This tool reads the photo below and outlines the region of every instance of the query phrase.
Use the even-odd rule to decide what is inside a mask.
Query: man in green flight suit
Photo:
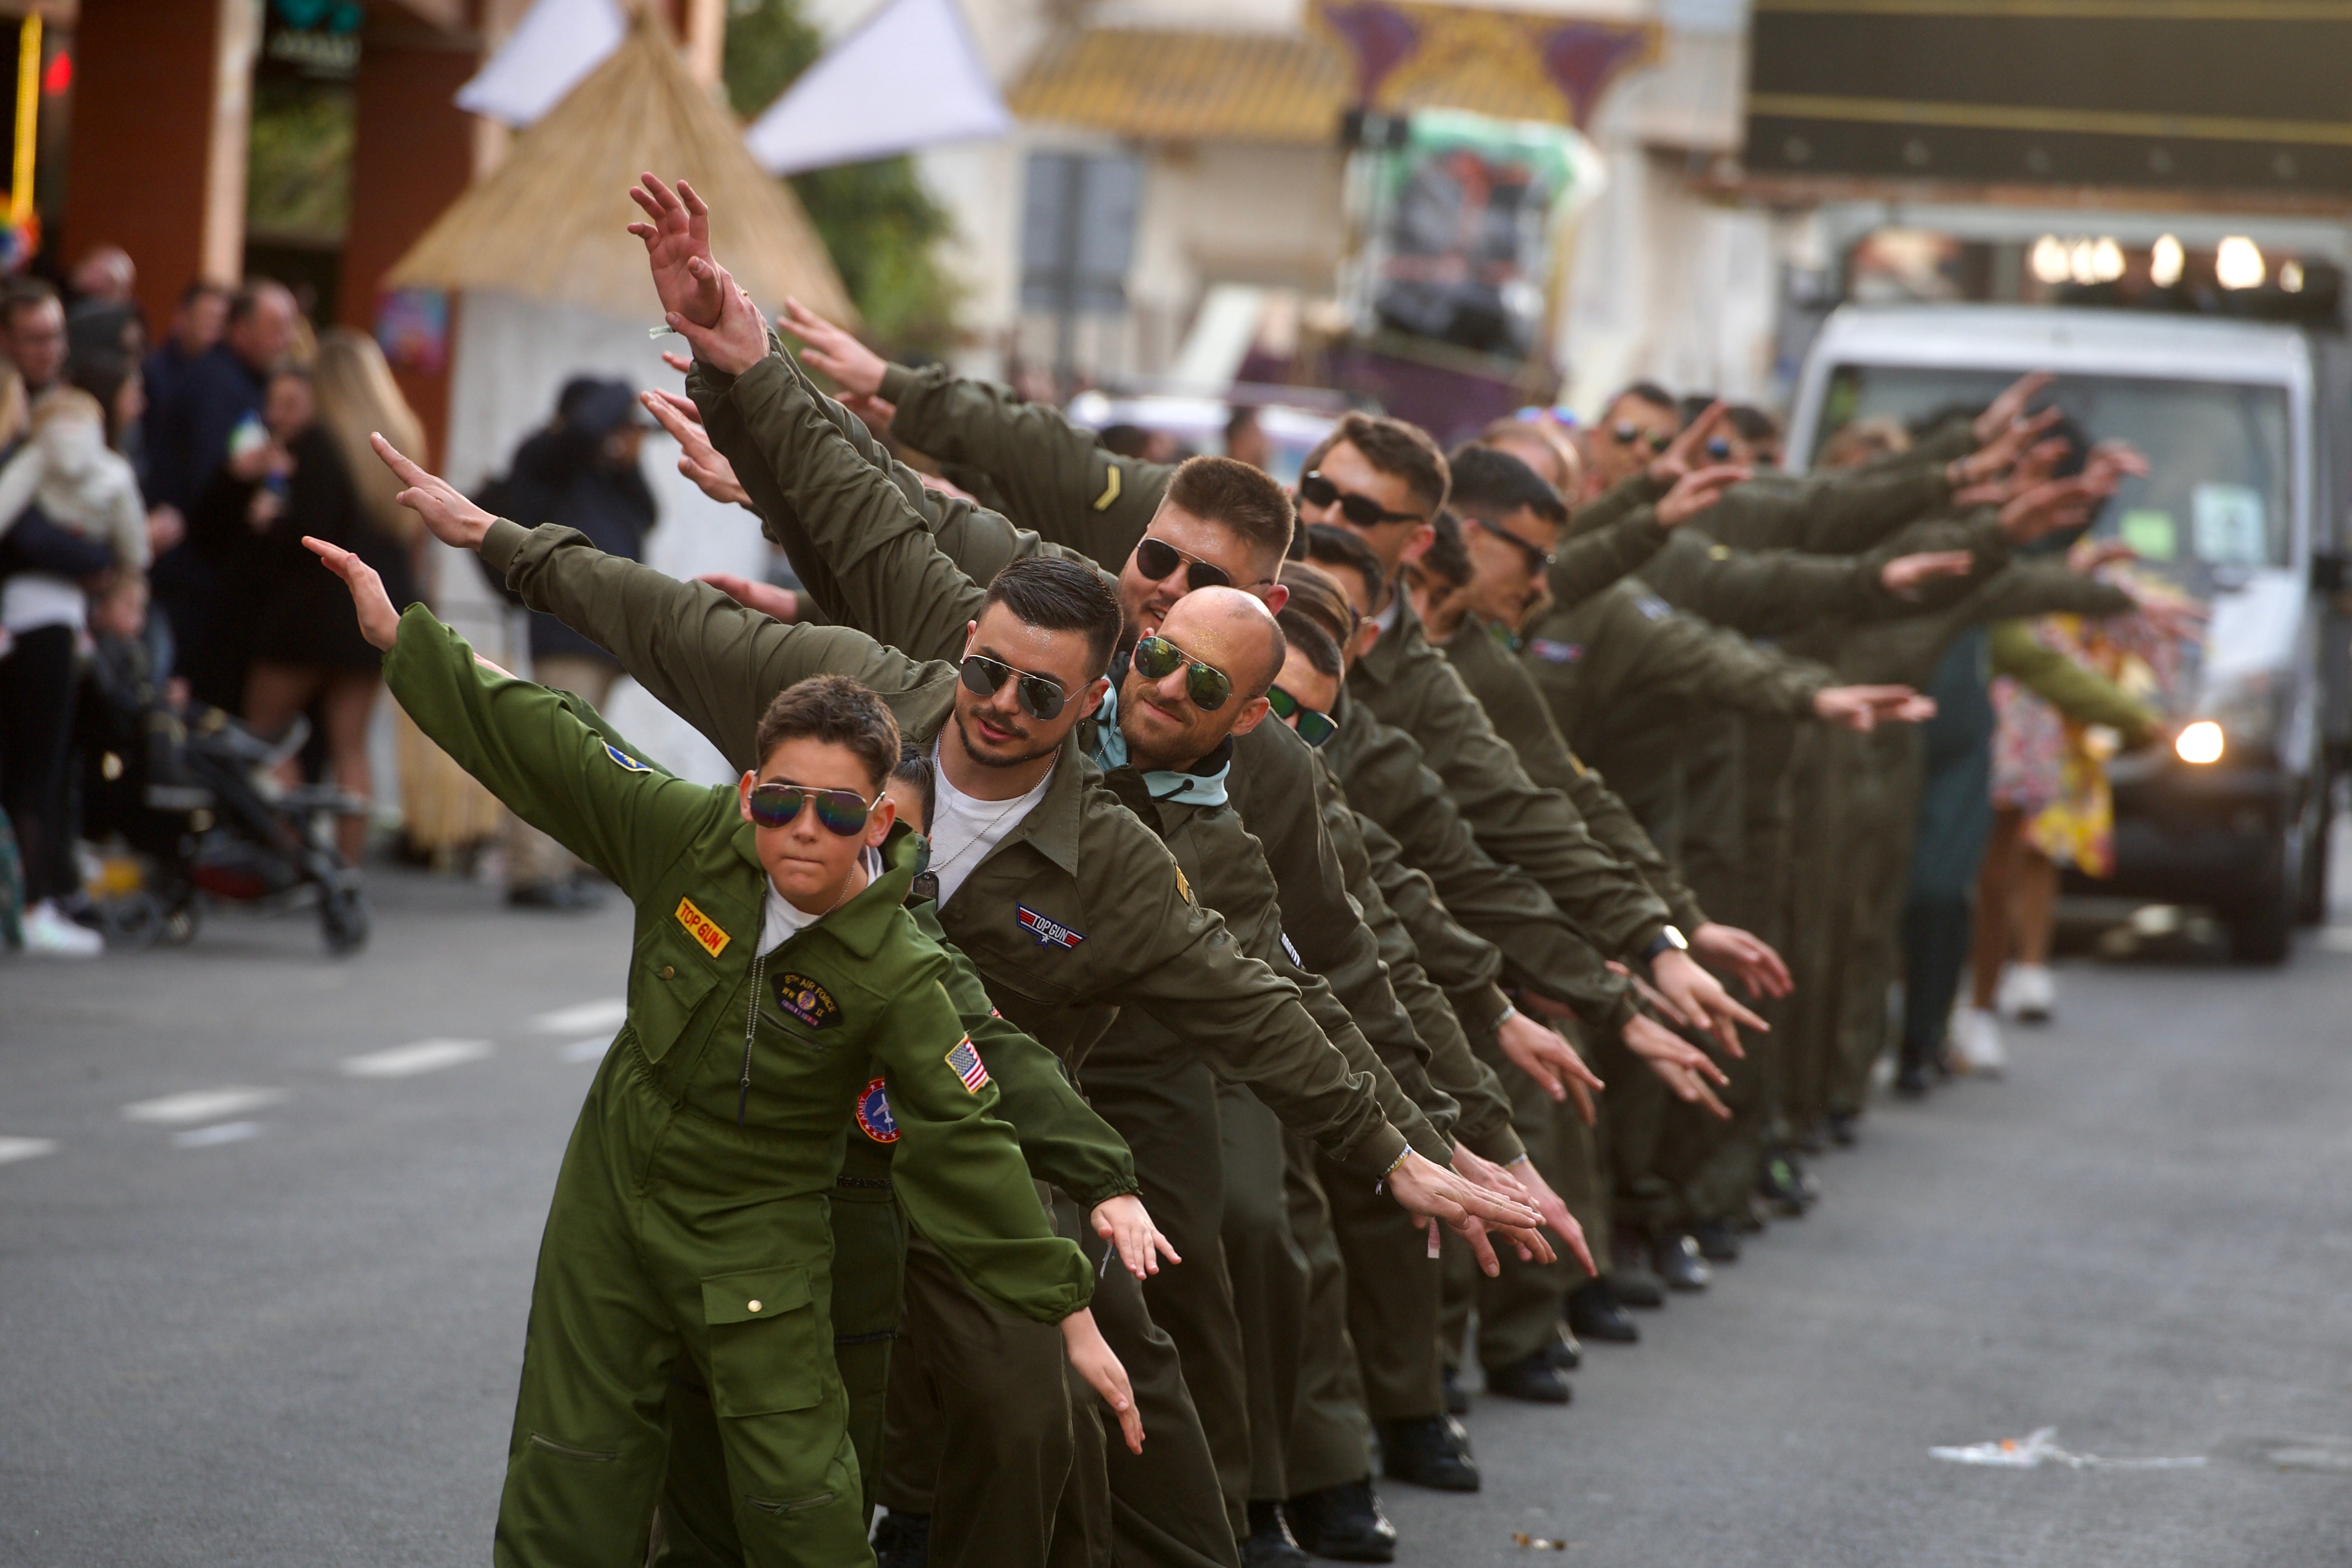
[[[911,1215],[975,1283],[1025,1317],[1063,1323],[1074,1357],[1141,1442],[1126,1379],[1087,1313],[1092,1272],[1076,1247],[1052,1234],[981,1058],[941,984],[950,963],[902,907],[924,846],[895,824],[881,785],[899,750],[896,721],[870,690],[836,676],[793,685],[766,706],[748,749],[760,762],[731,788],[703,788],[669,776],[614,747],[555,694],[489,667],[420,605],[396,616],[374,572],[347,551],[308,542],[352,589],[364,636],[386,653],[386,683],[420,728],[525,819],[579,854],[628,893],[638,909],[629,975],[630,1016],[589,1093],[559,1175],[540,1262],[494,1556],[502,1564],[641,1562],[667,1454],[661,1412],[670,1364],[685,1360],[713,1393],[746,1560],[761,1564],[868,1564],[859,1477],[831,1345],[827,1196],[843,1154],[842,1105],[862,1097],[876,1061],[895,1098],[899,1193]]]

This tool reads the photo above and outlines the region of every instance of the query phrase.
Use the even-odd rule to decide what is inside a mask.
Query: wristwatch
[[[1644,950],[1641,956],[1643,963],[1648,963],[1669,950],[1687,951],[1689,944],[1683,933],[1673,924],[1664,925]]]

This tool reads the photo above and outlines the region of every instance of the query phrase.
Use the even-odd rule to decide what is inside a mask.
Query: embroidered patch
[[[677,920],[708,954],[716,958],[731,941],[730,937],[687,898],[682,898],[676,912]],[[633,763],[626,765],[642,767]]]
[[[856,1120],[860,1128],[871,1141],[883,1144],[894,1143],[900,1137],[887,1100],[886,1079],[878,1077],[872,1079],[860,1096],[856,1108]]]
[[[782,1012],[812,1028],[822,1029],[834,1026],[841,1021],[841,1010],[825,987],[805,976],[787,972],[778,975],[773,983],[777,1004]]]
[[[1653,595],[1638,595],[1635,599],[1636,606],[1644,616],[1654,621],[1663,619],[1672,613],[1671,608],[1666,603]]]
[[[1583,645],[1538,637],[1529,641],[1529,651],[1537,659],[1556,664],[1574,663],[1580,659],[1584,652]]]
[[[1085,940],[1085,935],[1024,905],[1016,905],[1017,923],[1035,937],[1035,945],[1056,945],[1066,950],[1074,948]]]
[[[1174,868],[1175,881],[1181,896],[1189,903],[1195,902],[1188,879],[1179,865]]]
[[[629,756],[606,742],[603,747],[609,758],[616,764],[628,771],[639,773],[648,773],[652,771],[647,765]]]
[[[978,1089],[991,1081],[985,1066],[967,1034],[945,1057],[945,1061],[957,1075],[968,1092],[977,1093]]]
[[[1121,493],[1122,482],[1122,470],[1113,461],[1107,466],[1105,489],[1102,493],[1092,504],[1093,510],[1105,511],[1116,501]]]
[[[1303,971],[1306,967],[1298,952],[1286,932],[1278,932],[1278,937],[1283,950],[1292,965]]]

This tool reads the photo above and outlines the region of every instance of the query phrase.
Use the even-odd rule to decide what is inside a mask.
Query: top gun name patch
[[[773,983],[776,1001],[782,1011],[811,1028],[822,1029],[836,1026],[841,1020],[841,1009],[824,985],[803,975],[788,972],[778,975]]]
[[[609,742],[604,742],[604,749],[608,757],[616,764],[628,771],[639,773],[648,773],[652,771],[646,764],[629,756]]]
[[[675,914],[678,922],[708,954],[715,958],[720,954],[731,940],[730,936],[708,917],[688,898],[682,898]],[[629,763],[633,767],[642,768],[642,764]]]
[[[870,1080],[858,1100],[855,1116],[861,1130],[872,1142],[884,1144],[895,1143],[900,1136],[887,1101],[886,1079],[878,1077]]]
[[[1024,905],[1016,905],[1016,917],[1018,924],[1035,937],[1035,945],[1056,945],[1066,950],[1074,948],[1087,939],[1085,935]]]
[[[1528,646],[1529,652],[1538,659],[1556,664],[1574,663],[1581,658],[1585,649],[1581,644],[1538,637],[1531,640]]]
[[[983,1063],[967,1033],[943,1059],[957,1075],[968,1092],[974,1093],[992,1080]]]

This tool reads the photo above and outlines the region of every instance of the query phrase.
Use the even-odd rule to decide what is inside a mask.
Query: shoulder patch
[[[682,898],[676,912],[677,921],[710,957],[719,957],[732,938],[699,910],[689,898]],[[629,766],[643,771],[642,764],[628,763]],[[620,757],[620,753],[613,752],[613,756]]]
[[[1122,492],[1123,472],[1115,459],[1107,463],[1105,487],[1101,494],[1091,503],[1092,509],[1099,512],[1105,511],[1117,501]]]
[[[1635,603],[1638,609],[1647,618],[1655,621],[1664,618],[1672,613],[1671,607],[1665,602],[1653,595],[1643,594],[1636,596]]]
[[[1528,650],[1533,657],[1542,661],[1557,664],[1575,663],[1583,656],[1584,648],[1582,644],[1539,637],[1530,640]]]
[[[648,773],[652,771],[647,765],[629,756],[609,742],[604,742],[604,750],[610,760],[625,770],[639,773]]]
[[[900,1136],[887,1101],[886,1079],[877,1076],[870,1081],[859,1097],[856,1110],[856,1121],[862,1131],[873,1142],[883,1144],[895,1143]]]
[[[1180,865],[1173,868],[1176,885],[1180,894],[1188,904],[1195,902],[1189,882]]]
[[[1285,931],[1278,931],[1278,940],[1285,953],[1291,964],[1303,972],[1307,968],[1298,952]]]
[[[1718,543],[1712,546],[1708,552],[1709,558],[1717,562],[1729,559],[1732,552],[1728,546]]]
[[[991,1080],[983,1062],[969,1037],[964,1035],[944,1058],[969,1092],[975,1093]]]
[[[787,972],[778,974],[773,983],[775,999],[782,1011],[811,1028],[823,1029],[837,1026],[841,1021],[841,1008],[824,985],[803,975]]]
[[[1016,919],[1018,925],[1035,938],[1035,946],[1055,945],[1066,950],[1074,948],[1086,940],[1085,935],[1024,905],[1016,905]]]

